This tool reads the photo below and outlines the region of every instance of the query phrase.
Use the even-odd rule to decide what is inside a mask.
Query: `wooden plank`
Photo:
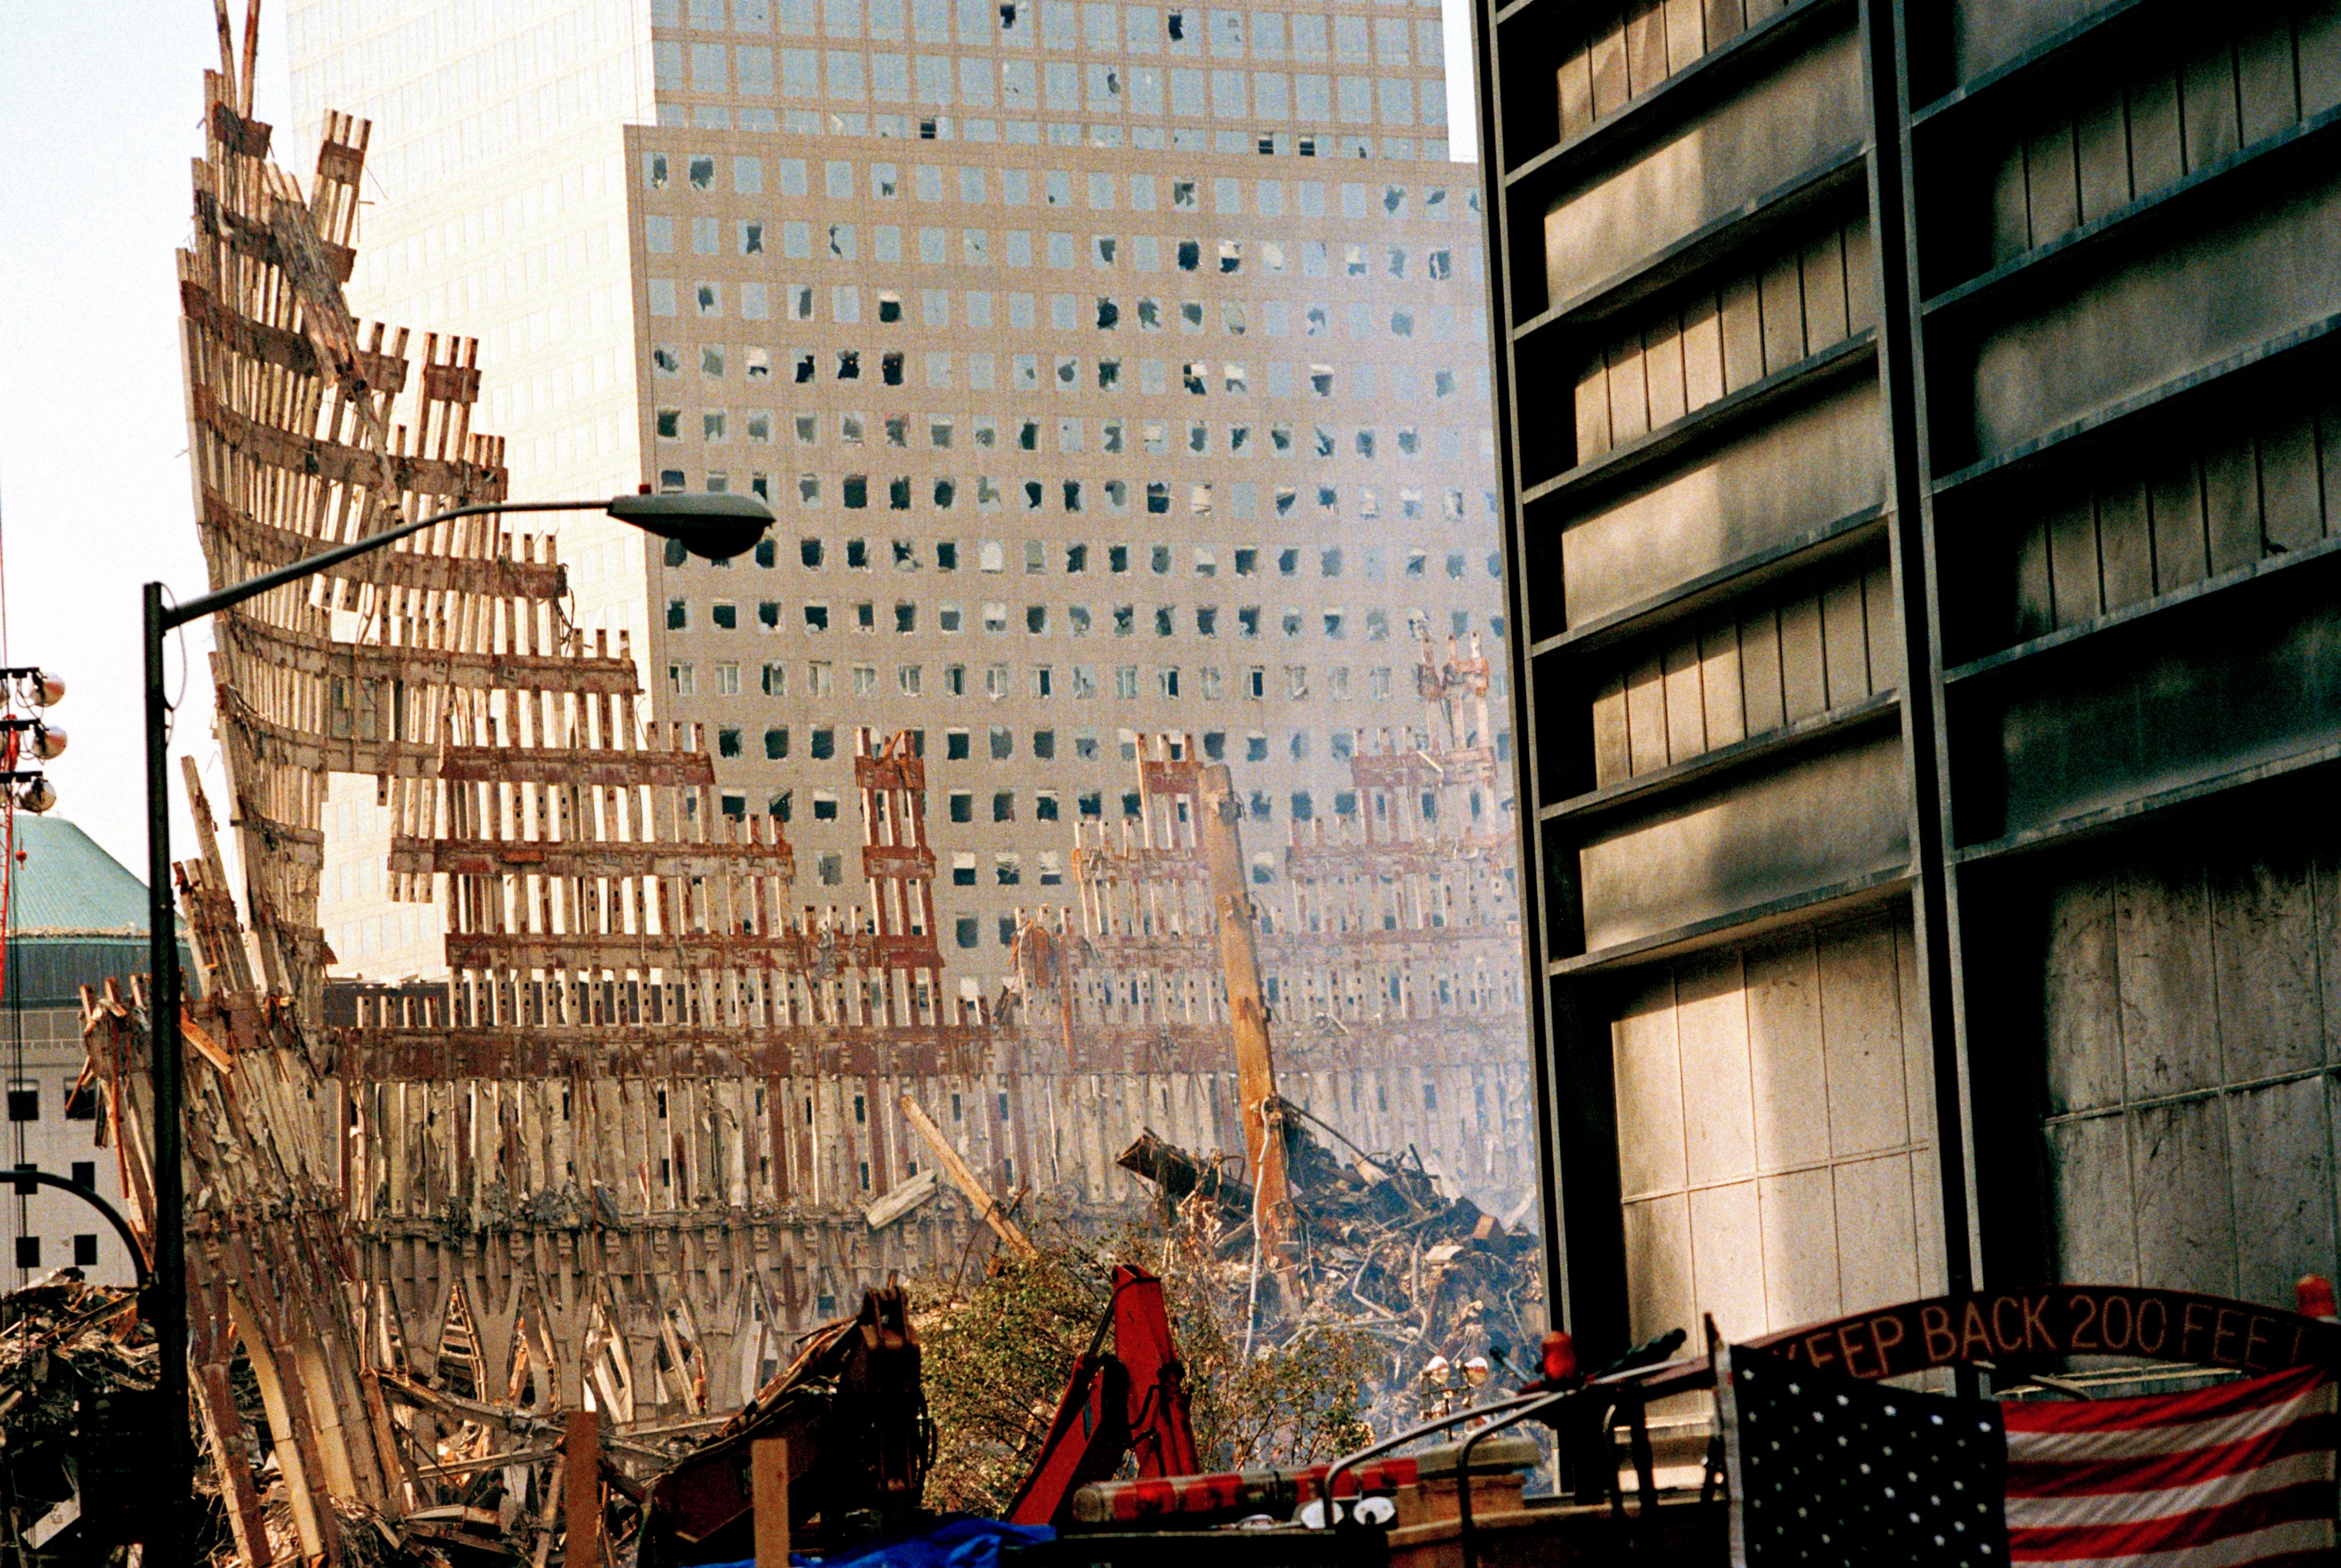
[[[1743,31],[1746,25],[1740,0],[1704,0],[1705,47],[1711,52]]]
[[[2298,1079],[2238,1094],[2227,1098],[2229,1146],[2239,1153],[2234,1164],[2234,1210],[2237,1236],[2248,1239],[2238,1259],[2236,1295],[2244,1300],[2276,1303],[2286,1302],[2293,1284],[2306,1274],[2329,1272],[2336,1251],[2333,1124],[2329,1080]]]
[[[1744,978],[1738,952],[1726,949],[1682,961],[1676,968],[1678,1046],[1680,1063],[1687,1181],[1694,1186],[1747,1180],[1754,1176],[1756,1166]]]
[[[2153,539],[2157,592],[2168,593],[2203,580],[2208,573],[2207,544],[2204,528],[2200,474],[2192,457],[2182,453],[2150,455],[2145,467]]]
[[[1631,774],[1639,775],[1665,766],[1668,760],[1664,681],[1660,661],[1654,656],[1638,660],[1626,673],[1625,689]]]
[[[1604,677],[1592,700],[1593,761],[1596,787],[1605,787],[1631,777],[1631,755],[1623,674],[1614,670]]]
[[[1751,610],[1740,621],[1738,629],[1747,735],[1755,736],[1783,726],[1785,720],[1779,625],[1775,609],[1768,605]]]
[[[1580,372],[1576,385],[1574,402],[1577,462],[1586,462],[1609,452],[1613,444],[1609,415],[1609,380],[1607,366],[1596,358]]]
[[[1779,609],[1780,661],[1785,718],[1790,723],[1825,710],[1828,701],[1820,605],[1818,596],[1808,594],[1782,600]]]
[[[1734,392],[1764,375],[1764,326],[1756,278],[1740,278],[1727,283],[1720,293],[1719,303],[1725,392]]]
[[[1818,982],[1811,936],[1800,933],[1748,946],[1744,954],[1752,1117],[1758,1170],[1769,1171],[1816,1163],[1829,1153],[1829,1107],[1819,1019]]]
[[[1612,1027],[1621,1192],[1627,1197],[1680,1190],[1685,1183],[1686,1162],[1683,1097],[1672,974],[1663,972],[1626,1001]]]
[[[1583,40],[1571,40],[1562,54],[1557,71],[1560,135],[1563,140],[1573,139],[1590,127],[1593,118],[1593,91],[1589,54]]]
[[[1714,296],[1703,293],[1685,307],[1681,318],[1681,342],[1686,412],[1696,411],[1723,395],[1725,378],[1720,315]]]
[[[2007,635],[2009,641],[2023,641],[2044,635],[2056,627],[2055,608],[2047,523],[2039,517],[2025,517],[2017,522],[2013,567],[2013,614]]]
[[[1844,707],[1867,698],[1873,689],[1868,657],[1868,631],[1863,609],[1861,579],[1854,576],[1826,584],[1819,596],[1824,660],[1825,700],[1828,707]]]
[[[1667,755],[1669,761],[1681,762],[1706,751],[1710,747],[1705,730],[1705,700],[1701,687],[1701,665],[1696,639],[1669,646],[1661,656],[1667,728]]]
[[[1753,1178],[1721,1186],[1693,1190],[1689,1196],[1689,1224],[1695,1303],[1698,1312],[1713,1315],[1720,1332],[1732,1340],[1753,1337],[1774,1326],[1768,1322],[1765,1295],[1766,1276],[1760,1208]]]
[[[2206,29],[2197,34],[2180,66],[2179,85],[2187,170],[2191,173],[2236,151],[2240,144],[2234,51],[2225,29]]]
[[[2098,564],[2093,504],[2084,494],[2052,501],[2047,510],[2047,531],[2056,621],[2059,629],[2094,619],[2100,612]]]
[[[2182,175],[2186,168],[2177,84],[2174,70],[2167,64],[2140,62],[2140,74],[2131,82],[2127,94],[2130,154],[2134,195],[2144,197],[2173,183]]]
[[[1614,113],[1624,105],[1629,94],[1626,51],[1622,22],[1614,13],[1596,19],[1589,44],[1594,118],[1598,119]]]
[[[2248,438],[2223,432],[2209,443],[2202,461],[2204,504],[2210,572],[2216,576],[2257,562],[2263,557],[2257,466],[2254,446]]]
[[[785,1438],[756,1438],[750,1443],[751,1494],[753,1523],[753,1561],[758,1568],[786,1568],[790,1562],[791,1543],[789,1444]]]
[[[600,1419],[598,1411],[580,1408],[567,1412],[563,1449],[563,1486],[568,1557],[583,1563],[598,1563],[601,1553],[602,1501]]]
[[[2097,497],[2098,547],[2105,608],[2109,611],[2151,599],[2154,591],[2154,568],[2150,518],[2143,482],[2134,478],[2110,477]]]
[[[2047,1110],[2053,1116],[2122,1104],[2124,1078],[2121,1032],[2121,995],[2116,937],[2116,882],[2109,873],[2093,868],[2057,881],[2047,893],[2041,950],[2044,1058]]]
[[[1658,430],[1683,417],[1687,410],[1683,346],[1678,322],[1671,315],[1645,330],[1644,354],[1651,427]]]
[[[1838,1220],[1832,1172],[1824,1166],[1758,1177],[1758,1187],[1768,1329],[1778,1329],[1838,1316],[1842,1297],[1838,1269]]]
[[[2312,0],[2295,15],[2296,74],[2300,95],[2300,109],[2304,117],[2313,116],[2341,103],[2341,0]]]
[[[2236,42],[2236,68],[2239,104],[2239,141],[2249,146],[2296,123],[2300,115],[2290,20],[2281,15],[2246,15],[2241,18]]]
[[[1911,1161],[1906,1153],[1840,1164],[1834,1168],[1834,1196],[1838,1217],[1839,1313],[1851,1313],[1911,1300],[1920,1293]]]
[[[1744,739],[1747,731],[1738,622],[1725,620],[1706,626],[1700,636],[1701,683],[1706,733],[1709,747],[1724,747]]]
[[[2028,136],[2025,148],[2026,183],[2031,244],[2037,247],[2067,233],[2078,223],[2079,204],[2074,137],[2070,124],[2060,120]]]
[[[1670,72],[1679,72],[1696,61],[1705,51],[1703,0],[1666,0],[1667,54]]]
[[[1865,625],[1870,687],[1873,692],[1898,690],[1902,683],[1904,660],[1900,617],[1893,586],[1891,561],[1880,561],[1873,565],[1861,581],[1861,601]]]
[[[1626,1205],[1622,1214],[1629,1338],[1642,1341],[1687,1322],[1697,1322],[1687,1197],[1679,1192]]]
[[[1831,231],[1804,248],[1799,265],[1808,352],[1815,352],[1843,341],[1848,334],[1845,263],[1839,232]]]
[[[2117,896],[2117,959],[2122,985],[2122,1033],[2127,1095],[2134,1098],[2206,1087],[2218,1081],[2216,1020],[2214,1014],[2207,894],[2201,866],[2185,849],[2141,852],[2121,878]]]
[[[2257,856],[2220,858],[2209,876],[2213,988],[2222,1077],[2231,1083],[2320,1066],[2326,1059],[2320,989],[2320,952],[2312,880],[2301,858],[2288,854],[2277,858]]]
[[[2090,88],[2080,101],[2075,124],[2076,159],[2077,169],[2077,222],[2091,222],[2126,204],[2132,198],[2127,137],[2124,106],[2118,86],[2111,82]]]
[[[2029,196],[2027,192],[2025,150],[2021,141],[2012,139],[1993,165],[1990,196],[1990,257],[1995,265],[2023,254],[2032,244]]]
[[[1822,931],[1816,945],[1824,1065],[1828,1087],[1831,1152],[1839,1156],[1886,1150],[1908,1144],[1909,1132],[1900,1030],[1901,1012],[1891,928],[1882,921],[1871,920]]]
[[[2288,551],[2303,549],[2323,538],[2316,422],[2308,412],[2288,406],[2273,410],[2258,441],[2263,536],[2269,547]]]
[[[1793,254],[1768,264],[1760,276],[1763,372],[1770,375],[1799,361],[1808,352],[1798,259]]]
[[[1612,439],[1620,446],[1647,433],[1650,428],[1649,399],[1641,345],[1639,340],[1612,346],[1606,354]]]
[[[1666,18],[1661,0],[1629,0],[1625,23],[1626,56],[1629,96],[1639,96],[1652,91],[1670,74],[1667,52]]]
[[[2050,1211],[2047,1229],[2057,1251],[2051,1264],[2053,1278],[2118,1285],[2167,1284],[2158,1278],[2140,1279],[2127,1117],[2118,1113],[2051,1124],[2045,1130],[2046,1173]]]
[[[1876,276],[1876,261],[1867,216],[1848,223],[1841,232],[1841,243],[1846,268],[1848,333],[1856,333],[1877,326],[1878,280]]]
[[[2226,1107],[2219,1099],[2192,1099],[2136,1110],[2130,1150],[2134,1174],[2140,1280],[2158,1286],[2233,1296],[2237,1291],[2237,1261]]]

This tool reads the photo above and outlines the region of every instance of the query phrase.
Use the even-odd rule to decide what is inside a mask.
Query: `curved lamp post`
[[[750,494],[629,494],[605,500],[483,502],[454,507],[330,549],[181,604],[165,605],[161,582],[144,587],[145,769],[147,785],[151,1063],[154,1087],[152,1277],[145,1306],[156,1333],[158,1355],[157,1402],[163,1464],[155,1484],[163,1505],[162,1539],[150,1544],[157,1568],[185,1568],[189,1562],[185,1503],[193,1497],[194,1456],[190,1442],[182,1125],[183,1094],[178,964],[167,812],[166,750],[169,708],[164,682],[163,640],[169,631],[458,517],[508,512],[602,511],[712,561],[744,553],[764,534],[773,519],[768,506]]]

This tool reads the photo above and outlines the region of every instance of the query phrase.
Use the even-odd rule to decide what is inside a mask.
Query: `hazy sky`
[[[192,514],[173,257],[190,230],[189,162],[201,151],[201,71],[218,63],[214,12],[207,0],[0,0],[0,664],[37,664],[65,678],[70,694],[55,713],[72,746],[49,769],[65,815],[143,878],[145,870],[139,652],[140,587],[154,579],[189,597],[205,583]],[[206,637],[193,628],[166,655],[166,674],[184,691],[174,744],[203,763],[215,811],[227,812],[211,729]],[[264,13],[256,106],[260,118],[280,125],[289,117],[282,3]],[[1454,145],[1469,156],[1476,124],[1465,69],[1470,50],[1464,11],[1449,0],[1447,25]],[[184,809],[174,834],[178,858],[193,852]],[[460,331],[455,322],[402,324]]]

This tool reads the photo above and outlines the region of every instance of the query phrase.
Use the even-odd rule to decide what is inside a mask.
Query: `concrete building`
[[[1523,0],[1481,10],[1504,435],[1523,784],[1556,1245],[1569,1325],[1595,1356],[1703,1315],[1741,1338],[1937,1291],[2062,1279],[2182,1288],[2289,1305],[2297,1277],[2336,1268],[2334,762],[2341,745],[2341,657],[2329,574],[2341,551],[2333,398],[2341,27],[2330,5],[2200,13],[2089,3],[1578,6]]]
[[[6,1163],[67,1176],[119,1207],[123,1188],[116,1149],[100,1146],[102,1106],[98,1095],[84,1086],[80,988],[146,971],[146,890],[144,885],[68,821],[18,813],[12,827],[17,859],[10,870],[4,1027],[0,1055],[6,1061]],[[134,1271],[120,1240],[99,1212],[68,1194],[40,1186],[28,1196],[0,1190],[10,1285],[28,1285],[59,1266],[77,1266],[93,1282],[124,1285],[134,1284]]]
[[[1134,816],[1137,739],[1186,732],[1248,792],[1252,844],[1272,851],[1294,823],[1353,812],[1356,730],[1415,739],[1421,644],[1474,632],[1502,640],[1477,169],[1447,162],[1446,79],[1437,5],[1188,7],[1017,0],[603,0],[487,6],[312,0],[291,8],[297,134],[304,143],[329,106],[374,120],[354,308],[393,322],[453,323],[482,336],[482,426],[507,435],[515,497],[604,494],[648,485],[763,493],[782,520],[755,556],[712,565],[658,551],[613,524],[562,523],[580,624],[627,631],[664,718],[704,725],[727,810],[788,816],[802,903],[865,901],[847,757],[853,725],[919,731],[931,769],[941,945],[966,996],[999,989],[1015,908],[1063,902],[1076,823]],[[380,898],[381,843],[369,786],[344,779],[332,799],[324,917],[346,969],[378,977],[433,971],[434,920]]]

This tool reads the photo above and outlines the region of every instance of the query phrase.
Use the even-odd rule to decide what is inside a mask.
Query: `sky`
[[[65,816],[143,878],[145,867],[140,660],[141,588],[149,580],[192,597],[206,581],[193,521],[173,254],[190,233],[189,163],[201,152],[201,72],[219,63],[213,6],[204,0],[121,0],[59,5],[0,0],[7,44],[0,56],[0,664],[38,666],[67,681],[67,696],[52,715],[71,743],[47,771]],[[194,627],[165,651],[165,679],[177,703],[171,779],[177,798],[179,754],[196,758],[215,812],[226,815],[224,777],[210,730],[209,638]],[[264,9],[254,105],[259,118],[282,126],[290,119],[283,4]],[[1476,125],[1468,76],[1469,22],[1462,4],[1449,0],[1445,18],[1457,155],[1471,156]],[[174,857],[194,853],[184,806],[174,810]]]

